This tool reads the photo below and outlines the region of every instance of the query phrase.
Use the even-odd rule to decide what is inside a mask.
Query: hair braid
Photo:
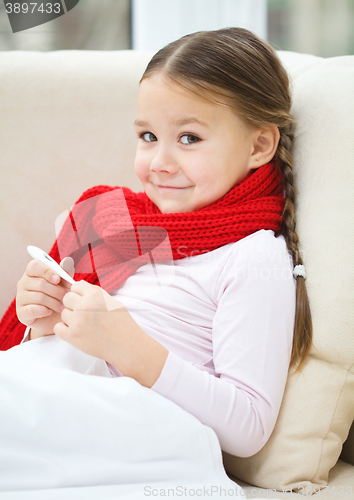
[[[280,139],[277,151],[277,156],[279,160],[279,164],[283,174],[283,190],[285,198],[285,204],[283,212],[283,220],[282,227],[279,234],[283,235],[292,258],[294,266],[303,264],[298,246],[299,238],[295,230],[296,226],[295,210],[296,190],[294,185],[293,162],[291,152],[293,137],[292,124],[280,131]],[[302,276],[297,276],[296,301],[296,307],[294,333],[293,345],[290,364],[291,366],[298,363],[297,370],[300,369],[311,347],[312,339],[312,320],[305,280]]]

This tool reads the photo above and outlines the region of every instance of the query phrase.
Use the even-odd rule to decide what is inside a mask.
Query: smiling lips
[[[165,186],[161,186],[157,185],[157,188],[158,186],[159,190],[164,191],[172,191],[186,189],[186,187],[175,187]]]

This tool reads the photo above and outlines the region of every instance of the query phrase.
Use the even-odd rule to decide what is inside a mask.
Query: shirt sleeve
[[[223,450],[235,456],[246,457],[254,455],[264,446],[273,431],[279,411],[286,383],[291,352],[295,313],[296,283],[292,275],[292,263],[284,246],[286,240],[275,237],[269,246],[257,248],[245,247],[243,252],[233,252],[219,275],[214,295],[217,308],[213,323],[212,341],[213,345],[213,359],[216,375],[200,369],[171,352],[158,379],[152,389],[176,403],[215,431]]]

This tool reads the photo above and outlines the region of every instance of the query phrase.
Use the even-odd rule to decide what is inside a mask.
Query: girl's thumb
[[[60,263],[61,267],[72,277],[73,277],[75,273],[74,260],[70,257],[65,257]]]

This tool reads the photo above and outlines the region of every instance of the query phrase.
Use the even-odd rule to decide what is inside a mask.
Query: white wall
[[[132,48],[136,50],[151,51],[156,51],[171,42],[189,33],[204,30],[214,30],[226,27],[237,26],[251,30],[264,39],[267,39],[267,0],[132,0]]]

